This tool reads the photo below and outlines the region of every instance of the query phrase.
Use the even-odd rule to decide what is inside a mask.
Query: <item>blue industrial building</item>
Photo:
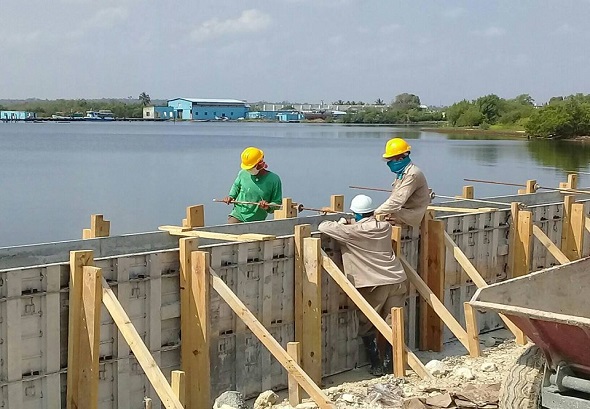
[[[177,98],[168,101],[168,106],[174,109],[176,119],[191,120],[233,120],[246,118],[249,109],[249,105],[245,101],[232,99],[206,99],[184,98]]]
[[[288,111],[280,111],[256,111],[248,112],[247,118],[250,119],[267,120],[271,121],[288,122],[298,122],[304,119],[304,115],[297,111],[288,110]]]
[[[0,120],[4,122],[18,121],[25,120],[32,120],[36,118],[36,113],[32,112],[25,111],[5,110],[0,110]]]
[[[143,119],[164,120],[168,120],[175,119],[175,111],[173,107],[169,106],[151,106],[143,108]]]

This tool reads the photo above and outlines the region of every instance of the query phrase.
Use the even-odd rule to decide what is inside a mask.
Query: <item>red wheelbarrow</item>
[[[577,261],[536,272],[479,289],[470,302],[477,310],[487,310],[505,314],[534,342],[521,356],[509,372],[500,392],[500,409],[527,409],[532,408],[565,409],[569,408],[590,409],[590,257]]]

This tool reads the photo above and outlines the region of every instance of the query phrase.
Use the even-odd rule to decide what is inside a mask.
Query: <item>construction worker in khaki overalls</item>
[[[392,227],[387,221],[378,221],[373,214],[374,208],[371,198],[365,195],[357,195],[352,200],[350,208],[354,215],[354,219],[347,219],[341,218],[338,222],[330,221],[324,221],[318,226],[319,231],[335,239],[340,245],[344,270],[348,279],[382,318],[390,323],[391,317],[390,311],[392,307],[404,307],[407,290],[407,277],[399,260],[394,254],[391,243]],[[393,371],[392,349],[385,344],[377,341],[376,331],[372,323],[359,310],[358,315],[359,325],[358,336],[361,336],[371,365],[369,372],[377,377]]]
[[[390,170],[395,174],[395,179],[392,184],[393,188],[390,197],[375,210],[375,214],[379,219],[382,215],[387,220],[399,225],[404,224],[416,227],[420,225],[431,199],[430,191],[425,177],[421,170],[411,162],[410,155],[411,147],[404,139],[398,138],[392,138],[386,144],[384,153],[382,156]]]

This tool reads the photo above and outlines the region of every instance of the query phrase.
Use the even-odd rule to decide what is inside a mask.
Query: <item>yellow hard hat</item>
[[[385,147],[385,151],[382,158],[388,158],[400,155],[407,152],[411,151],[411,147],[404,139],[398,138],[395,138],[388,140]]]
[[[242,152],[241,157],[241,168],[245,170],[251,169],[256,165],[263,159],[264,155],[263,151],[255,147],[248,147]]]

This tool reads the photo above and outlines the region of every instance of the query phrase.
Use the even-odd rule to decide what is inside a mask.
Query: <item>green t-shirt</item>
[[[270,203],[281,204],[282,200],[282,186],[281,181],[278,175],[269,171],[266,172],[262,175],[253,175],[242,169],[238,174],[230,190],[229,195],[237,201],[259,202],[261,200],[265,200]],[[234,204],[234,207],[230,215],[243,222],[260,221],[265,220],[268,214],[273,212],[276,208],[270,206],[268,210],[262,209],[256,205],[242,204]]]

